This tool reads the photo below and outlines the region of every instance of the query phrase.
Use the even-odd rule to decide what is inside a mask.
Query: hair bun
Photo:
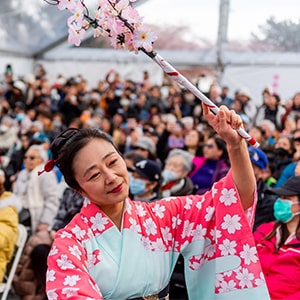
[[[56,160],[62,147],[75,135],[79,132],[79,129],[77,128],[67,128],[67,129],[58,134],[55,138],[51,144],[51,151],[54,159]]]

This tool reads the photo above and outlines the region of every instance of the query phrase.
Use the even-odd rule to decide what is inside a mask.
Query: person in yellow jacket
[[[0,169],[0,229],[1,227],[0,234],[0,283],[2,282],[5,274],[7,265],[11,259],[14,251],[14,247],[16,243],[18,232],[18,213],[21,208],[21,200],[12,193],[8,191],[5,191],[4,185],[5,179],[5,175],[4,171]]]

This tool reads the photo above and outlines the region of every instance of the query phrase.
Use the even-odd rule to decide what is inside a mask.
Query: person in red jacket
[[[270,188],[271,192],[278,195],[278,197],[274,204],[274,214],[276,221],[263,224],[258,227],[254,233],[254,237],[257,245],[257,249],[263,271],[267,284],[271,298],[276,300],[281,299],[289,300],[300,299],[300,176],[292,176],[282,187],[276,188]]]

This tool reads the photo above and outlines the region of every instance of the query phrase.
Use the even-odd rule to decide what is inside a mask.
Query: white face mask
[[[7,132],[8,128],[7,126],[2,124],[1,126],[0,124],[0,133],[4,133]]]
[[[120,101],[120,105],[123,106],[129,106],[130,102],[128,99],[121,99]]]
[[[163,182],[166,184],[167,183],[177,180],[179,177],[180,176],[176,173],[170,170],[166,169],[162,171]]]

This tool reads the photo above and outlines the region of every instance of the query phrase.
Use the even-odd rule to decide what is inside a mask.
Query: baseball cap
[[[268,164],[268,160],[267,156],[263,150],[253,147],[249,147],[248,150],[250,157],[251,162],[253,163],[261,169],[264,170],[267,168]]]
[[[270,191],[275,194],[282,196],[289,196],[300,195],[300,176],[291,176],[281,187],[275,188],[269,188]]]
[[[35,133],[34,133],[31,139],[31,142],[34,143],[50,143],[50,139],[49,138],[44,132],[37,132]]]
[[[139,138],[135,144],[134,143],[133,148],[141,148],[148,151],[153,155],[157,154],[156,153],[156,147],[154,143],[151,138],[144,136],[140,138]]]
[[[135,163],[134,170],[136,172],[141,176],[151,181],[152,182],[157,181],[157,182],[161,180],[161,169],[160,164],[152,160],[148,159],[144,159]]]

